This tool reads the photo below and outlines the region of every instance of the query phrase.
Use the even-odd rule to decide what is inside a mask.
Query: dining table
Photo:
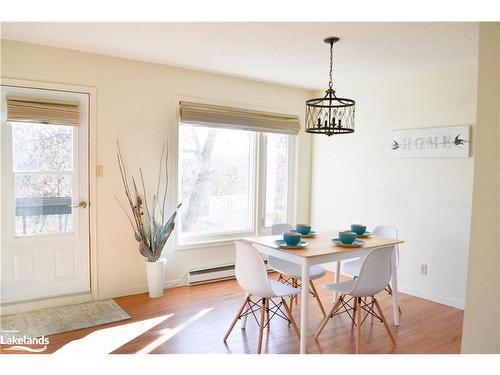
[[[364,256],[371,250],[388,247],[393,247],[404,242],[399,239],[392,239],[371,235],[365,238],[360,238],[364,243],[358,247],[348,247],[335,244],[332,239],[337,238],[339,231],[327,231],[321,232],[310,238],[303,238],[307,243],[306,247],[296,249],[282,248],[274,241],[282,239],[281,235],[271,235],[247,237],[243,240],[250,243],[261,253],[288,261],[301,266],[301,295],[300,328],[300,353],[304,355],[307,351],[306,345],[308,332],[307,331],[309,291],[310,281],[309,274],[310,266],[336,262],[335,282],[339,282],[341,261]],[[395,326],[399,325],[398,299],[397,273],[396,252],[392,250],[391,273],[392,300],[393,320]],[[244,328],[247,320],[243,318],[242,324]]]

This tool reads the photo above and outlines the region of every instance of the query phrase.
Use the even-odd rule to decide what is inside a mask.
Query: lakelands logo
[[[1,349],[4,351],[26,351],[34,353],[44,352],[46,350],[49,343],[49,338],[44,336],[36,337],[30,337],[25,335],[20,337],[11,335],[14,333],[17,333],[17,331],[10,331],[2,330],[0,336],[0,344],[9,346]]]

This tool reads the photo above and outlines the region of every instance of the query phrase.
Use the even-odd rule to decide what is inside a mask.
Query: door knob
[[[84,201],[80,201],[78,205],[74,205],[70,207],[75,208],[81,208],[83,209],[87,207],[87,203]]]

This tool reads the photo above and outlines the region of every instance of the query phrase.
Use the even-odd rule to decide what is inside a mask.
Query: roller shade
[[[299,116],[265,112],[242,109],[230,107],[212,105],[181,101],[180,104],[180,122],[186,124],[246,130],[261,132],[267,132],[289,134],[298,134],[300,127]]]
[[[80,122],[80,105],[78,102],[29,97],[7,96],[7,121],[19,122],[46,123],[61,125],[79,126]]]

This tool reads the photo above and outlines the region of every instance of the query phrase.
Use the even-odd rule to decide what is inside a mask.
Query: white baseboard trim
[[[6,315],[19,313],[24,312],[37,310],[45,308],[82,303],[92,301],[93,297],[91,293],[83,293],[85,294],[70,295],[58,297],[51,297],[38,300],[34,300],[22,302],[4,304],[0,305],[0,315]]]
[[[131,295],[139,294],[148,292],[148,288],[147,285],[136,285],[138,286],[133,286],[121,289],[113,290],[108,291],[103,293],[99,293],[99,299],[103,299],[114,298]],[[184,277],[179,279],[169,280],[164,280],[164,289],[168,289],[177,287],[186,286],[187,282]]]
[[[421,298],[463,310],[465,309],[465,299],[458,299],[447,296],[442,295],[431,291],[418,289],[404,284],[399,283],[398,288],[400,292]],[[327,271],[334,273],[336,267],[334,263],[330,263],[322,265]]]
[[[99,292],[98,299],[104,299],[121,297],[123,296],[139,294],[147,292],[147,286],[143,285],[141,286],[133,286],[125,288],[113,290],[111,290],[104,292]]]
[[[462,310],[466,309],[465,308],[465,299],[458,299],[443,295],[430,291],[413,288],[406,285],[398,285],[399,292],[407,294],[428,300],[442,304]]]

